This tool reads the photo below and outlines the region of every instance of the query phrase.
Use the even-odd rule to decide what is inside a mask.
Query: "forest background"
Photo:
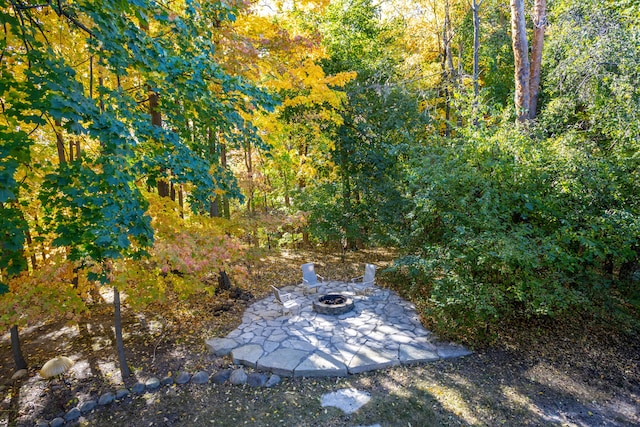
[[[560,318],[587,312],[636,328],[640,303],[640,12],[634,0],[603,0],[467,1],[447,0],[385,1],[357,0],[280,2],[107,0],[57,1],[0,0],[0,102],[2,109],[0,159],[0,325],[10,330],[17,369],[27,365],[19,346],[19,326],[62,318],[73,320],[89,312],[101,286],[113,287],[116,335],[123,377],[128,369],[119,328],[120,291],[131,309],[215,293],[223,270],[238,285],[246,279],[250,260],[277,248],[318,247],[343,253],[371,247],[397,248],[397,257],[385,280],[417,304],[432,329],[468,343],[491,342],[497,324],[536,318]]]

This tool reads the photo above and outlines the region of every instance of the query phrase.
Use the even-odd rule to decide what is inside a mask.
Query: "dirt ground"
[[[285,378],[273,388],[210,384],[204,385],[164,386],[157,391],[126,399],[86,414],[69,425],[106,426],[347,426],[379,424],[383,426],[475,425],[480,426],[631,426],[640,424],[640,329],[582,317],[562,320],[544,320],[503,327],[496,344],[488,348],[476,348],[474,354],[463,358],[329,379]],[[251,303],[226,294],[210,298],[199,297],[186,302],[175,301],[149,308],[143,313],[124,308],[123,314],[127,359],[134,375],[121,380],[114,348],[112,309],[106,292],[104,301],[97,303],[90,316],[77,323],[53,322],[21,329],[22,348],[30,367],[27,377],[12,381],[14,370],[8,334],[0,342],[0,426],[33,426],[38,419],[50,420],[82,402],[153,377],[161,378],[182,370],[212,372],[233,366],[228,358],[214,358],[205,350],[204,339],[225,335],[239,324],[245,305]],[[338,281],[359,275],[365,261],[384,266],[392,260],[392,254],[370,250],[345,256],[298,252],[265,256],[253,266],[251,283],[237,284],[256,298],[266,296],[270,283],[282,286],[298,281],[300,263],[315,260],[318,273]],[[351,387],[369,392],[373,399],[356,413],[348,415],[335,408],[323,408],[319,402],[323,393]],[[43,380],[37,373],[46,360],[63,354],[77,362],[65,379]]]

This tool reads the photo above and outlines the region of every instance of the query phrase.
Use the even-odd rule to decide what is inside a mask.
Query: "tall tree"
[[[530,100],[530,71],[529,52],[525,17],[524,0],[511,0],[510,4],[511,8],[511,21],[512,45],[514,54],[515,88],[515,94],[514,98],[517,122],[524,122],[529,118]]]
[[[546,12],[546,0],[535,0],[532,19],[533,23],[533,33],[531,57],[530,81],[529,88],[530,92],[529,119],[533,119],[537,116],[538,98],[541,76],[541,69],[545,30],[547,21]]]
[[[220,21],[233,19],[234,8],[227,3],[190,1],[187,5],[174,4],[176,11],[150,0],[133,2],[88,0],[80,2],[49,2],[36,7],[20,2],[0,1],[0,16],[5,37],[0,42],[1,55],[0,98],[2,102],[0,184],[1,233],[0,280],[13,284],[23,279],[16,275],[26,269],[23,253],[28,232],[19,197],[41,201],[41,228],[52,236],[52,246],[69,248],[67,258],[72,261],[92,263],[95,267],[91,277],[111,286],[123,262],[145,256],[153,241],[151,219],[146,212],[148,204],[138,186],[146,179],[150,186],[162,179],[164,170],[172,170],[172,183],[189,185],[191,207],[198,211],[210,203],[216,190],[229,187],[229,177],[213,167],[202,153],[203,145],[191,144],[182,134],[197,117],[219,117],[218,126],[226,131],[243,127],[247,121],[238,113],[271,108],[273,101],[269,95],[244,79],[224,72],[216,60],[212,31]],[[171,108],[164,119],[166,126],[159,126],[153,110],[145,109],[150,81]],[[100,68],[100,77],[95,99],[93,80],[84,78],[85,71],[76,59],[78,55],[93,59],[88,66]],[[29,154],[34,145],[50,150],[52,159],[57,152],[59,161],[40,161],[29,164]],[[33,168],[43,182],[27,190],[18,175],[30,173]],[[66,153],[64,136],[71,142],[81,139],[89,148],[80,156],[77,148]],[[64,48],[65,39],[50,36],[66,30],[68,40],[80,41],[77,50]],[[114,323],[118,326],[120,308],[116,303]],[[144,27],[159,29],[153,36],[144,31]],[[123,376],[127,373],[126,361],[121,361]],[[17,298],[23,294],[9,292]]]
[[[515,105],[517,121],[521,123],[536,117],[540,79],[543,46],[546,23],[546,0],[535,0],[533,14],[533,39],[531,57],[529,59],[529,49],[524,7],[524,0],[511,0],[511,13],[512,45],[514,54],[515,82]]]
[[[473,25],[473,103],[473,107],[472,112],[473,116],[472,120],[474,126],[477,126],[478,122],[477,114],[479,93],[479,62],[480,40],[480,26],[479,9],[483,1],[478,2],[478,0],[472,0],[471,9],[472,9]]]

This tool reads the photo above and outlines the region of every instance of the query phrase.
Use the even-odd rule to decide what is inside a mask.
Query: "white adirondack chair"
[[[300,307],[298,303],[294,299],[293,295],[289,293],[282,293],[277,287],[271,286],[272,290],[275,300],[280,306],[282,310],[282,314],[286,315],[287,313],[294,314],[294,310],[299,311]]]
[[[316,274],[313,263],[306,263],[301,266],[303,276],[302,283],[304,287],[304,292],[305,294],[312,290],[317,288],[324,280],[324,277]]]
[[[359,276],[350,280],[349,286],[355,294],[371,295],[375,290],[374,283],[375,285],[375,280],[376,266],[372,264],[365,264],[365,272],[363,276]]]

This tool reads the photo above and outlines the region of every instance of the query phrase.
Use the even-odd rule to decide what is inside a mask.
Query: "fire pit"
[[[352,299],[346,296],[339,294],[328,294],[319,297],[317,301],[314,301],[313,306],[314,311],[321,314],[339,315],[351,311],[354,307],[354,303]]]

